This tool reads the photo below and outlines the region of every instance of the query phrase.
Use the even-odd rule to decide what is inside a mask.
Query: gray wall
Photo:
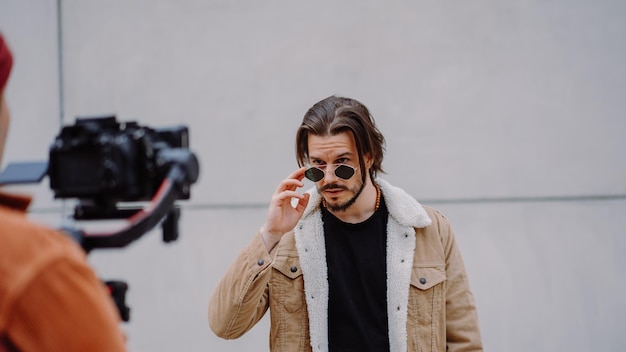
[[[263,222],[267,202],[278,182],[296,168],[293,140],[300,119],[311,104],[333,93],[357,98],[369,106],[388,142],[384,177],[414,195],[420,202],[439,208],[451,219],[461,246],[479,310],[486,349],[492,351],[565,351],[618,350],[624,343],[626,244],[626,166],[624,162],[626,121],[626,42],[625,1],[605,0],[415,2],[331,1],[300,3],[289,1],[104,1],[0,0],[0,28],[15,51],[16,63],[7,93],[13,119],[4,162],[46,158],[47,147],[61,125],[73,123],[75,116],[115,113],[119,118],[157,127],[183,123],[191,128],[191,145],[201,159],[202,175],[190,201],[184,203],[180,240],[166,246],[156,230],[125,249],[96,251],[88,257],[102,277],[126,279],[132,287],[127,298],[133,310],[131,322],[124,325],[131,351],[266,351],[269,320],[265,319],[242,339],[227,342],[212,335],[206,320],[207,298],[233,258]],[[58,227],[69,207],[53,199],[46,185],[13,187],[36,196],[31,218]]]

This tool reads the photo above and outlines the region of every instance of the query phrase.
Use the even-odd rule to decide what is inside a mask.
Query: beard
[[[364,189],[365,187],[365,182],[362,181],[359,185],[352,188],[335,184],[330,184],[325,186],[321,188],[318,187],[317,189],[319,193],[323,197],[322,192],[326,190],[335,189],[341,189],[353,193],[353,196],[347,201],[343,203],[331,204],[328,200],[324,198],[325,204],[328,209],[335,212],[339,212],[344,211],[354,204]]]

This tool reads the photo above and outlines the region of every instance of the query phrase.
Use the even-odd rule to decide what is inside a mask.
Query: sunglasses
[[[335,166],[334,173],[337,177],[346,180],[350,179],[355,173],[357,168],[344,164],[329,164],[324,167],[327,168],[331,166]],[[305,177],[313,182],[317,182],[323,179],[325,175],[325,171],[318,167],[309,167],[305,172]]]

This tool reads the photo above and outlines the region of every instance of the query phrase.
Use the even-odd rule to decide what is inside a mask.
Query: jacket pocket
[[[301,267],[297,256],[281,255],[276,258],[273,265],[275,271],[272,280],[271,290],[270,294],[274,296],[273,298],[278,305],[282,306],[287,312],[292,313],[299,311],[304,304],[305,299],[304,290],[304,284]]]
[[[296,252],[288,252],[278,254],[273,264],[273,273],[270,283],[270,314],[271,320],[270,345],[273,346],[272,351],[311,351],[310,342],[308,316],[305,300],[304,285],[304,278]]]
[[[413,350],[419,350],[432,351],[434,346],[438,346],[445,337],[445,288],[446,276],[444,264],[431,266],[416,264],[412,271],[408,315],[407,328],[409,332],[409,346],[420,347]]]
[[[441,283],[446,280],[446,276],[445,271],[443,266],[428,267],[414,266],[412,273],[411,281],[411,285],[418,289],[423,291],[428,290]]]

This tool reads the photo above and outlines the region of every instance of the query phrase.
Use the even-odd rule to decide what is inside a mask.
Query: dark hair
[[[363,180],[365,180],[365,165],[364,156],[370,156],[373,162],[369,172],[373,180],[378,172],[384,172],[382,166],[385,144],[384,137],[375,125],[374,119],[367,108],[361,103],[353,99],[335,96],[331,96],[313,105],[306,113],[296,135],[296,157],[299,165],[303,166],[308,160],[308,134],[319,136],[330,136],[349,131],[354,137],[359,157],[359,164]]]

